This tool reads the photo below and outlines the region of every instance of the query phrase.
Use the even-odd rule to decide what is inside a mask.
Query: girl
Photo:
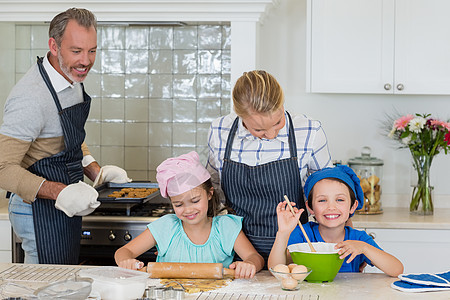
[[[156,176],[162,196],[171,199],[175,214],[166,215],[147,225],[147,229],[137,237],[116,251],[115,260],[119,267],[134,269],[142,268],[144,264],[134,258],[156,246],[158,253],[157,262],[189,262],[222,263],[224,267],[235,269],[235,278],[251,278],[263,267],[264,261],[246,237],[242,230],[242,217],[231,215],[218,215],[220,203],[212,185],[209,172],[200,163],[198,154],[194,151],[175,158],[169,158],[158,166]],[[243,261],[233,262],[235,251]]]
[[[335,249],[339,249],[340,258],[345,260],[339,272],[355,272],[362,271],[366,263],[375,266],[387,274],[395,277],[403,272],[403,265],[398,259],[382,250],[366,232],[357,230],[345,225],[346,222],[356,209],[359,201],[365,201],[358,177],[349,166],[341,165],[333,168],[325,168],[310,175],[305,183],[304,189],[307,196],[307,208],[315,218],[317,222],[310,222],[303,225],[306,233],[312,242],[319,242],[336,243]],[[278,231],[268,261],[268,266],[273,267],[278,264],[286,264],[287,260],[291,261],[289,253],[286,249],[287,245],[306,242],[300,228],[296,225],[299,218],[304,210],[293,208],[296,213],[294,218],[285,201],[278,204],[277,209]]]

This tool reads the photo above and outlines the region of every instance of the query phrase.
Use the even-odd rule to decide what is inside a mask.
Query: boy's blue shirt
[[[345,235],[344,240],[356,240],[365,242],[381,250],[382,250],[370,236],[364,231],[354,229],[348,226],[345,226]],[[370,260],[364,255],[360,254],[353,259],[349,264],[347,261],[351,256],[346,257],[339,271],[340,272],[359,272],[359,266],[364,262],[372,266],[373,266]],[[311,242],[325,242],[321,236],[319,230],[319,224],[315,222],[309,222],[303,225],[304,229],[309,238]],[[291,234],[288,242],[288,246],[292,244],[301,243],[307,242],[298,224]]]

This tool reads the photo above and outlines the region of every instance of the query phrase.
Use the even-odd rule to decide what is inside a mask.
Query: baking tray
[[[136,182],[124,183],[118,184],[109,182],[101,185],[96,188],[99,194],[98,199],[99,202],[107,204],[130,204],[135,205],[144,203],[160,195],[159,189],[151,194],[145,197],[139,198],[132,198],[122,197],[118,198],[112,197],[108,197],[111,193],[115,191],[119,191],[123,188],[158,188],[158,184],[147,181],[134,181]]]

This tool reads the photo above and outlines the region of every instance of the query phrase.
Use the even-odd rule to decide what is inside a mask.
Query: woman
[[[210,150],[207,166],[216,189],[223,192],[222,197],[237,215],[244,217],[243,222],[244,232],[260,254],[267,260],[277,231],[276,207],[285,194],[299,208],[305,208],[302,185],[308,174],[331,165],[331,159],[325,134],[319,121],[312,120],[303,115],[291,116],[284,108],[284,96],[281,87],[273,76],[264,71],[254,70],[243,74],[237,81],[233,90],[233,102],[235,113],[217,119],[212,123],[209,134],[208,145]],[[306,213],[301,220],[303,224],[307,222]]]

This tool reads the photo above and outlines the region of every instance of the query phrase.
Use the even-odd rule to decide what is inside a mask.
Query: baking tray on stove
[[[158,188],[158,184],[147,181],[134,181],[136,182],[124,183],[113,183],[109,182],[101,185],[96,188],[99,194],[98,201],[102,203],[115,205],[116,204],[128,204],[135,205],[144,203],[160,195],[159,189],[151,194],[145,197],[138,198],[134,197],[108,197],[115,191],[119,191],[124,188]]]

